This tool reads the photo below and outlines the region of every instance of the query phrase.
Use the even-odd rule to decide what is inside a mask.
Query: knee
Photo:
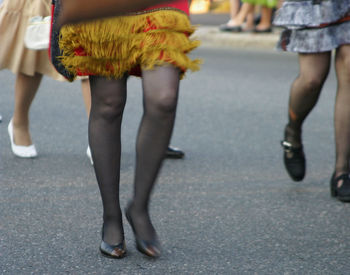
[[[122,116],[124,109],[125,103],[125,99],[117,98],[119,99],[111,98],[104,98],[104,99],[94,106],[94,102],[92,102],[92,107],[93,113],[97,114],[99,117],[105,120],[112,121]]]
[[[350,80],[350,50],[348,51],[342,51],[340,50],[337,56],[336,61],[336,66],[337,72],[339,72],[343,74],[344,75],[348,76],[349,82]]]
[[[165,92],[160,92],[157,97],[152,98],[148,103],[148,111],[152,110],[154,114],[171,114],[175,113],[177,104],[177,93],[175,92],[163,91]]]
[[[302,81],[304,88],[309,91],[319,91],[322,87],[327,75],[317,74],[309,74],[307,75],[303,75],[299,76],[300,81]]]

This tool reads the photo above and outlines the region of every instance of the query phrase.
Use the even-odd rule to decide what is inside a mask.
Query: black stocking
[[[350,146],[350,75],[350,45],[344,45],[337,50],[335,62],[336,71],[338,83],[338,87],[335,108],[335,129],[336,151],[336,176],[340,176],[338,175],[349,172]]]
[[[156,234],[151,222],[148,211],[148,206],[151,192],[162,163],[171,136],[175,118],[178,95],[179,79],[179,70],[171,66],[165,66],[147,71],[143,71],[144,114],[139,129],[136,147],[136,165],[135,178],[134,197],[129,209],[138,237],[144,240],[153,240]]]
[[[120,243],[123,239],[123,235],[122,216],[119,201],[120,153],[121,155],[121,146],[120,137],[122,116],[126,100],[126,77],[115,80],[92,76],[90,79],[92,101],[91,110],[89,121],[89,144],[91,148],[95,172],[101,194],[103,206],[103,216],[104,228],[103,226],[104,241],[111,245]]]
[[[326,53],[310,54],[299,54],[299,61],[300,71],[299,75],[293,83],[291,89],[289,103],[289,121],[285,129],[285,139],[290,142],[296,147],[301,146],[302,123],[313,108],[317,102],[322,88],[328,74],[330,65],[330,59],[331,53],[327,51]]]

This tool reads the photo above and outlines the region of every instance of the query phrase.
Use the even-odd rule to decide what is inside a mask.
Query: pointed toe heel
[[[16,145],[14,141],[13,130],[13,123],[12,118],[8,125],[8,132],[10,140],[11,145],[11,149],[14,155],[21,158],[34,158],[38,155],[34,144],[32,144],[28,146],[22,146]]]
[[[103,256],[110,258],[117,259],[121,259],[125,257],[126,255],[126,248],[125,241],[122,242],[122,243],[115,245],[110,245],[104,241],[102,239],[100,246],[100,251]]]
[[[123,237],[123,241],[120,243],[115,245],[111,245],[104,241],[104,226],[102,226],[101,235],[102,241],[101,239],[100,250],[101,254],[105,257],[116,259],[121,259],[125,257],[126,255],[126,246],[124,238]]]
[[[135,237],[135,242],[137,250],[143,254],[149,257],[154,258],[159,258],[161,254],[161,251],[160,244],[157,238],[152,239],[154,240],[149,241],[143,240],[138,237],[136,233],[132,218],[129,212],[129,208],[128,206],[125,210],[125,216],[131,227]]]

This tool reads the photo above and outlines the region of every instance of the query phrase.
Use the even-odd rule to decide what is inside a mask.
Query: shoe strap
[[[345,174],[342,174],[339,176],[335,178],[334,177],[334,182],[337,184],[339,180],[344,180],[344,182],[349,181],[350,181],[350,175],[347,173],[343,173]]]
[[[281,145],[286,153],[289,153],[294,152],[294,153],[298,152],[302,150],[302,146],[297,148],[293,146],[290,142],[283,140],[281,141]]]

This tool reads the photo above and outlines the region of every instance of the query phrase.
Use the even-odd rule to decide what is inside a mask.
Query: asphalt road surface
[[[4,117],[0,127],[0,274],[15,274],[349,274],[350,206],[332,199],[329,192],[329,182],[334,166],[333,110],[336,84],[333,70],[330,75],[318,105],[306,122],[304,129],[304,143],[308,166],[305,180],[300,183],[291,182],[284,170],[280,142],[287,116],[288,88],[298,72],[296,56],[284,53],[201,48],[192,55],[205,60],[200,72],[188,74],[182,82],[178,113],[172,144],[182,148],[186,153],[185,160],[166,160],[154,192],[151,208],[153,221],[162,241],[163,255],[159,260],[149,260],[136,251],[130,227],[125,222],[125,228],[128,256],[120,261],[101,257],[99,250],[102,208],[98,189],[92,168],[85,154],[87,143],[87,123],[79,83],[61,83],[45,78],[31,110],[31,133],[40,155],[37,159],[25,160],[14,157],[10,151],[7,125],[12,115],[14,76],[6,71],[0,71],[0,113]],[[132,192],[135,138],[141,114],[141,87],[139,79],[133,78],[129,82],[128,100],[124,118],[122,136],[123,147],[121,171],[121,204],[125,206]]]

